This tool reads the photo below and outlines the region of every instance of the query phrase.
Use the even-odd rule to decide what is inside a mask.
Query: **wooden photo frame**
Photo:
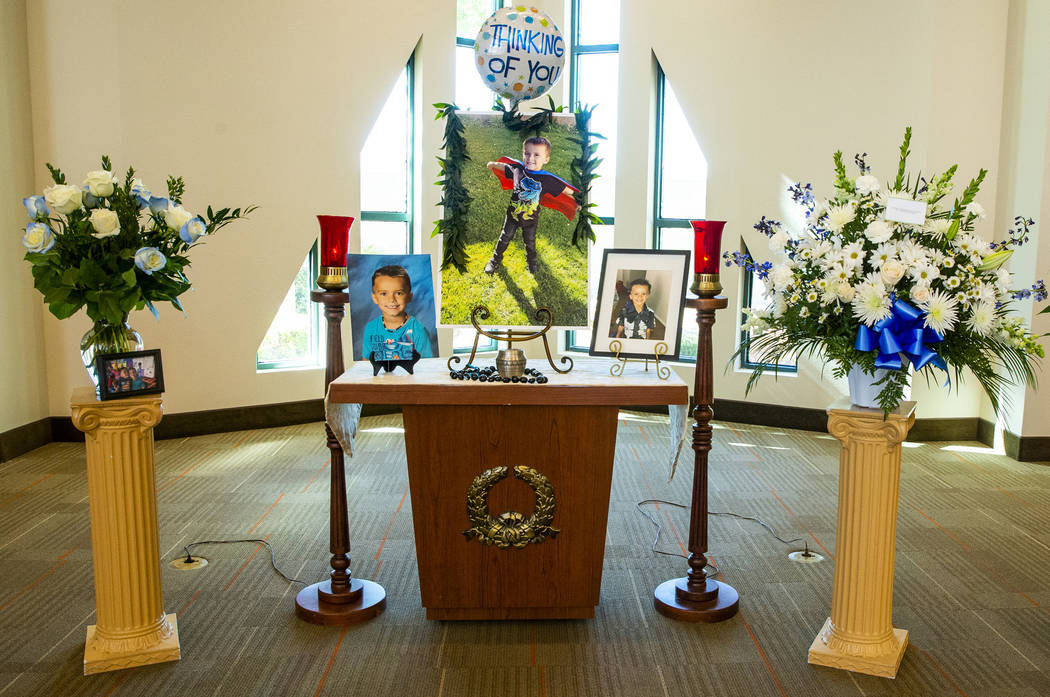
[[[96,374],[99,378],[99,396],[101,400],[117,399],[163,393],[164,389],[163,373],[160,349],[152,349],[140,351],[102,354],[95,357]]]
[[[617,356],[613,342],[620,342],[619,356],[627,358],[654,358],[659,348],[663,360],[677,360],[680,351],[684,302],[688,279],[689,252],[681,250],[609,249],[604,251],[589,353],[593,356]],[[637,310],[637,302],[641,302],[641,310]]]

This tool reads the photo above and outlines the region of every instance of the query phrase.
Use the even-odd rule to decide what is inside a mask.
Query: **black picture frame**
[[[685,297],[689,278],[689,252],[681,250],[625,249],[605,249],[603,257],[589,352],[590,356],[617,356],[612,342],[620,341],[619,356],[623,358],[653,359],[659,344],[666,344],[666,350],[660,354],[661,360],[677,360],[680,352]],[[616,331],[618,312],[628,301],[631,281],[644,278],[650,282],[649,299],[654,305],[648,308],[656,315],[653,337],[647,338],[617,337],[613,335]]]
[[[164,389],[162,362],[160,348],[140,351],[103,354],[95,356],[96,375],[99,379],[99,396],[102,401],[163,393]],[[134,375],[128,372],[122,374],[121,371],[135,371]],[[142,383],[142,386],[136,386],[135,382]]]

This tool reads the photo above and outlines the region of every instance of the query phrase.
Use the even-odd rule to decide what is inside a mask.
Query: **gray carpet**
[[[685,573],[684,560],[650,552],[655,528],[634,506],[650,497],[687,503],[693,467],[686,461],[672,484],[666,483],[666,418],[623,412],[620,424],[600,604],[592,621],[427,622],[419,600],[400,416],[371,417],[363,422],[358,454],[348,462],[353,572],[381,583],[388,593],[387,611],[367,624],[342,629],[314,626],[295,619],[293,597],[300,586],[287,583],[271,570],[265,548],[252,544],[200,547],[210,565],[196,571],[176,571],[166,564],[191,540],[264,537],[274,544],[283,571],[311,583],[323,578],[328,568],[328,472],[322,425],[316,424],[158,442],[156,456],[165,610],[178,613],[182,661],[85,677],[82,668],[85,626],[95,623],[84,445],[54,443],[0,466],[0,697],[31,695],[182,695],[613,696],[830,696],[925,695],[1031,697],[1050,694],[1050,466],[1013,461],[975,443],[948,450],[945,443],[909,444],[903,455],[893,625],[909,630],[911,642],[895,681],[807,665],[807,649],[830,611],[836,510],[838,442],[823,435],[717,422],[710,471],[710,509],[760,517],[786,538],[803,538],[828,560],[816,565],[795,565],[785,556],[803,543],[782,544],[755,522],[712,516],[708,546],[722,579],[740,591],[741,613],[720,625],[693,625],[669,621],[652,610],[652,591],[661,582]],[[684,508],[647,506],[664,528],[659,549],[681,553],[689,532]]]

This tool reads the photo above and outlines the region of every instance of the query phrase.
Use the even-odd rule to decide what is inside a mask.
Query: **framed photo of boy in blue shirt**
[[[680,352],[684,303],[688,277],[689,252],[682,250],[655,250],[609,249],[604,252],[589,354],[595,356],[615,356],[618,341],[620,358],[652,358],[658,353],[664,360],[676,360]]]
[[[438,356],[434,294],[430,255],[348,254],[347,259],[348,286],[353,354],[354,360],[370,360],[393,366],[408,361],[406,371],[415,359]]]

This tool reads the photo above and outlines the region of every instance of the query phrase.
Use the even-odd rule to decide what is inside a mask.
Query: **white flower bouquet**
[[[53,315],[62,320],[85,308],[94,325],[81,348],[97,348],[112,352],[130,350],[125,328],[130,311],[148,308],[156,315],[155,303],[166,301],[182,310],[178,297],[192,286],[184,273],[189,264],[188,251],[210,234],[253,211],[254,207],[214,210],[209,206],[204,216],[195,215],[180,205],[185,189],[181,176],[167,178],[167,197],[154,195],[129,168],[122,182],[113,175],[109,157],[102,156],[102,169],[88,173],[81,187],[68,182],[62,171],[47,163],[54,184],[45,188],[42,195],[29,196],[23,200],[29,218],[22,239],[35,283]]]
[[[727,267],[734,263],[758,274],[770,289],[771,306],[751,309],[743,328],[749,332],[742,348],[768,362],[755,369],[747,385],[748,392],[766,369],[771,370],[787,356],[818,355],[832,364],[836,378],[858,369],[876,378],[879,405],[886,413],[899,406],[912,368],[930,378],[937,374],[959,382],[963,368],[969,368],[998,410],[1000,389],[1010,380],[1034,384],[1033,361],[1045,351],[1019,318],[1009,316],[1011,299],[1047,298],[1042,280],[1029,289],[1011,291],[1011,274],[1002,267],[1014,250],[1026,242],[1034,220],[1018,217],[1003,243],[989,243],[975,233],[975,225],[986,215],[975,199],[987,171],[983,169],[949,205],[956,165],[936,176],[912,178],[905,170],[912,132],[906,129],[895,179],[884,183],[871,173],[864,154],[854,157],[860,175],[849,177],[840,152],[835,152],[835,192],[829,200],[817,200],[810,184],[795,184],[788,190],[805,211],[804,229],[797,235],[789,233],[780,222],[763,217],[754,227],[766,235],[778,261],[758,263],[741,252],[723,254]]]

